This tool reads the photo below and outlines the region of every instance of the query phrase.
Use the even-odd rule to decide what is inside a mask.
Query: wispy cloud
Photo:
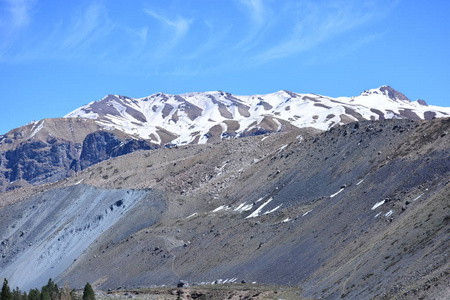
[[[114,29],[114,24],[107,18],[104,5],[100,3],[93,3],[75,15],[71,20],[71,22],[67,28],[65,34],[65,38],[61,44],[62,50],[79,51],[89,48],[92,44],[106,36]]]
[[[4,0],[0,2],[0,59],[5,55],[9,48],[13,46],[14,43],[18,38],[22,30],[23,30],[30,24],[31,20],[31,15],[35,4],[35,0]]]
[[[330,49],[326,49],[323,51],[314,51],[308,58],[305,63],[309,65],[326,65],[349,57],[363,48],[370,44],[382,39],[384,32],[366,35],[365,35],[357,39],[352,40],[346,43],[339,44],[330,51]]]
[[[144,12],[148,15],[154,18],[162,23],[171,33],[171,38],[169,39],[162,45],[157,53],[156,53],[158,57],[169,51],[174,47],[181,41],[183,37],[185,37],[189,30],[191,24],[193,20],[185,18],[178,16],[174,18],[170,18],[160,13],[157,13],[149,9],[145,9]]]
[[[260,63],[289,56],[298,53],[304,52],[332,39],[339,35],[350,31],[380,16],[379,11],[373,6],[366,7],[359,2],[348,1],[324,2],[319,2],[306,1],[288,6],[293,22],[287,33],[285,38],[270,46],[265,50],[255,56],[254,59]]]
[[[5,11],[9,14],[9,18],[7,19],[9,27],[15,28],[19,28],[24,27],[28,25],[30,21],[30,14],[35,2],[34,0],[4,0],[6,7]]]
[[[351,33],[375,20],[379,20],[390,12],[389,0],[337,0],[333,1],[311,0],[231,0],[225,10],[206,8],[200,6],[190,9],[183,5],[159,5],[151,8],[144,3],[124,16],[118,14],[117,6],[110,5],[108,1],[98,0],[65,5],[57,19],[48,20],[48,14],[40,14],[41,19],[34,20],[34,6],[43,4],[34,0],[0,0],[0,4],[5,8],[0,10],[0,61],[18,61],[61,58],[66,60],[79,59],[106,66],[129,68],[150,69],[155,73],[159,69],[176,74],[188,74],[190,70],[200,74],[211,72],[219,73],[259,66],[269,62],[302,54],[306,55],[305,62],[314,57],[311,51],[332,42],[343,43],[336,38],[342,38],[349,47],[340,47],[345,54],[356,47],[364,46],[380,36],[375,31],[367,34],[373,37],[361,43]],[[29,25],[34,22],[39,23],[39,31]],[[21,32],[28,35],[21,36]]]
[[[11,5],[12,16],[16,24],[21,24],[22,37],[18,29],[10,35],[21,42],[16,45],[10,44],[15,47],[15,51],[3,51],[3,55],[0,60],[12,62],[28,61],[46,59],[70,59],[84,56],[86,57],[100,55],[98,45],[106,42],[110,34],[115,29],[115,24],[108,19],[106,9],[102,2],[96,1],[86,6],[82,6],[68,16],[63,16],[44,23],[40,23],[40,30],[34,30],[33,26],[26,26],[30,21],[30,12],[33,6],[34,1],[27,1],[19,0],[20,4]],[[36,20],[37,23],[43,20]]]
[[[245,37],[240,40],[233,48],[234,50],[243,51],[247,51],[254,47],[258,45],[264,37],[264,33],[271,25],[274,20],[274,17],[271,10],[264,2],[264,0],[239,0],[240,4],[245,8],[248,15],[248,17],[244,19],[249,20],[249,27]]]
[[[245,6],[247,7],[250,13],[251,19],[259,26],[264,23],[264,19],[266,11],[266,8],[262,0],[241,0],[240,2]]]

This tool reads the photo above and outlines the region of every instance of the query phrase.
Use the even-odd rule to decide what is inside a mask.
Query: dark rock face
[[[98,131],[88,135],[83,143],[83,149],[80,158],[80,165],[82,170],[92,165],[112,157],[115,157],[130,153],[139,150],[148,150],[155,149],[155,146],[151,146],[148,142],[141,140],[135,140],[123,141],[116,135],[114,133],[102,131]]]
[[[121,140],[117,136],[110,132],[104,132],[100,131],[87,135],[83,143],[83,149],[80,158],[81,169],[85,169],[91,165],[99,162],[105,160],[111,156],[111,153],[115,147],[117,147],[121,144]]]
[[[410,99],[403,94],[404,93],[399,92],[391,87],[389,86],[382,86],[381,88],[380,86],[380,91],[385,92],[387,92],[388,97],[394,100],[403,100],[410,101]]]
[[[138,140],[132,139],[128,140],[121,138],[114,133],[102,131],[98,131],[87,135],[82,144],[50,137],[45,141],[24,142],[14,149],[8,150],[0,154],[0,192],[9,189],[19,187],[6,187],[8,182],[12,182],[23,180],[31,184],[35,185],[57,181],[63,179],[92,165],[112,157],[116,157],[139,150],[150,150],[156,147],[143,140]]]
[[[420,105],[427,106],[428,106],[427,102],[425,100],[419,99],[417,101]]]
[[[68,141],[61,141],[51,144],[40,141],[26,143],[13,150],[8,150],[3,155],[3,159],[4,165],[2,164],[6,169],[4,173],[5,179],[11,182],[18,180],[23,179],[33,184],[39,184],[44,182],[55,181],[62,179],[70,174],[70,167],[74,159],[77,159],[77,150],[74,144]]]
[[[424,113],[424,116],[425,120],[432,120],[434,117],[435,119],[436,113],[434,112],[428,111]]]

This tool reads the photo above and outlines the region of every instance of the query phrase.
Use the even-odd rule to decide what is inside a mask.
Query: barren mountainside
[[[72,176],[54,183],[11,190],[0,194],[0,235],[1,248],[0,277],[9,277],[11,285],[25,289],[42,285],[51,277],[61,284],[67,281],[80,288],[88,281],[99,289],[133,288],[175,284],[181,279],[198,284],[245,282],[294,286],[302,289],[302,296],[317,299],[447,299],[450,295],[449,258],[450,118],[440,118],[427,121],[390,119],[364,120],[336,126],[323,132],[310,128],[293,128],[289,131],[225,140],[218,142],[136,151],[87,166]],[[397,101],[406,101],[401,94],[379,89]]]

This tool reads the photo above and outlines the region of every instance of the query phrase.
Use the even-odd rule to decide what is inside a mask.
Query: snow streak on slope
[[[172,143],[176,144],[203,143],[217,141],[224,138],[282,131],[291,126],[300,127],[312,127],[322,130],[327,130],[333,126],[360,120],[373,120],[393,118],[424,119],[450,116],[450,108],[429,106],[423,101],[412,102],[402,94],[387,86],[365,91],[360,96],[334,98],[312,94],[299,94],[283,90],[272,94],[247,96],[238,96],[220,91],[171,95],[160,93],[138,99],[115,95],[109,95],[99,101],[90,103],[70,113],[65,117],[79,117],[95,119],[97,123],[108,129],[117,129],[144,139],[149,139],[158,144]]]

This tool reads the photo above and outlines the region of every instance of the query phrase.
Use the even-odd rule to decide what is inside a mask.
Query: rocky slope
[[[449,249],[450,143],[449,136],[450,118],[427,121],[397,120],[363,121],[337,127],[321,133],[308,129],[224,141],[220,143],[180,146],[176,148],[134,152],[93,165],[73,176],[56,183],[10,191],[0,194],[0,212],[2,253],[0,276],[12,277],[11,284],[26,288],[45,283],[49,277],[81,287],[88,281],[103,289],[132,288],[156,285],[172,285],[183,279],[200,284],[242,281],[297,286],[303,290],[303,296],[324,299],[389,299],[445,298],[449,296]],[[74,247],[70,232],[84,237],[83,247]],[[35,266],[41,275],[25,274],[28,266]],[[72,249],[69,255],[62,249]]]

